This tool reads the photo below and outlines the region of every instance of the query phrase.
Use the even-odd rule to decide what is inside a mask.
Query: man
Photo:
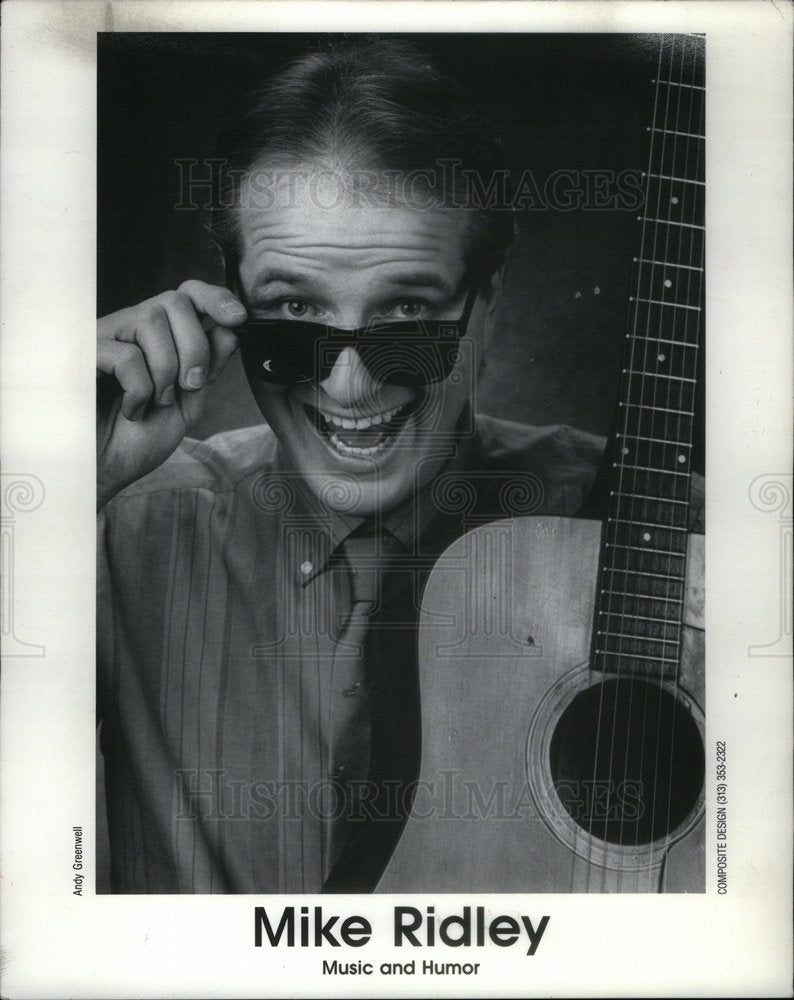
[[[456,84],[432,68],[409,45],[369,40],[304,57],[281,73],[222,140],[220,154],[227,168],[211,227],[227,261],[227,288],[193,280],[99,322],[99,695],[114,892],[279,892],[370,891],[377,883],[406,818],[419,765],[419,706],[415,655],[416,621],[423,583],[436,558],[471,522],[512,514],[500,501],[507,478],[528,488],[535,513],[576,514],[596,471],[602,445],[592,436],[561,430],[541,431],[473,417],[472,398],[479,366],[492,340],[505,261],[514,228],[509,211],[473,203],[466,170],[486,180],[503,170],[499,147]],[[198,442],[188,438],[216,378],[238,346],[265,425]],[[471,486],[465,512],[438,487],[452,476]]]

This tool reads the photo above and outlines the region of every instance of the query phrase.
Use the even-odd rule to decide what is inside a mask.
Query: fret
[[[644,221],[673,226],[681,227],[703,231],[706,228],[702,225],[692,223],[688,223],[654,217],[637,216],[637,221]]]
[[[699,91],[705,91],[705,87],[697,85],[674,81],[665,79],[666,80],[652,80],[653,84],[658,82],[661,85],[683,88]]]
[[[663,580],[667,578],[682,580],[685,568],[686,553],[667,553],[659,555],[652,552],[640,551],[633,549],[621,549],[609,548],[604,554],[605,565],[612,571],[642,574],[648,574],[658,577]]]
[[[623,499],[636,499],[656,502],[660,502],[660,498],[657,496],[651,496],[639,494],[622,492],[619,496]],[[662,501],[666,503],[686,505],[688,501],[666,498]],[[615,491],[611,491],[609,496],[615,496],[617,495]]]
[[[633,370],[629,372],[624,368],[624,372],[633,376],[639,375],[645,377],[685,382],[688,383],[696,383],[696,379],[681,376],[677,376],[659,372],[651,372],[643,370]]]
[[[681,626],[679,621],[670,621],[663,619],[643,619],[613,611],[606,614],[599,613],[599,619],[610,618],[609,623],[605,620],[599,623],[610,627],[597,629],[596,636],[604,635],[642,642],[668,643],[672,646],[678,647],[680,643]],[[675,649],[670,649],[671,654],[675,654]]]
[[[649,127],[645,130],[668,135],[674,135],[678,137],[682,137],[701,140],[705,140],[705,135],[670,129],[666,129],[654,127]]]
[[[668,408],[657,406],[653,406],[645,404],[620,401],[619,406],[622,407],[645,410],[657,413],[660,412],[693,417],[693,411]]]
[[[654,547],[641,547],[637,545],[628,545],[620,543],[607,541],[605,544],[607,548],[618,549],[640,555],[648,553],[667,555],[682,558],[686,554],[675,550],[652,548]]]
[[[610,509],[610,514],[620,520],[648,520],[666,523],[682,525],[688,523],[688,505],[677,505],[666,499],[642,500],[623,497],[615,499]]]
[[[643,655],[640,651],[644,649],[652,649],[654,644],[662,648],[659,655],[663,658],[668,654],[672,657],[676,656],[676,652],[680,645],[680,638],[666,638],[644,634],[640,636],[600,629],[596,632],[598,644],[601,648],[595,651],[602,653],[615,653],[619,655],[634,655],[645,659],[647,654]],[[619,643],[613,643],[609,640],[619,640]],[[675,647],[669,650],[664,647]]]
[[[632,337],[636,339],[655,342],[661,344],[669,344],[681,347],[698,348],[698,344],[689,342],[672,340],[667,338],[645,336],[630,333],[625,335],[627,338]]]
[[[667,574],[660,572],[652,572],[645,570],[639,570],[622,567],[603,566],[603,571],[611,574],[620,573],[632,576],[650,578],[657,580],[663,580],[674,581],[680,584],[683,582],[680,575],[672,574]]]
[[[632,612],[626,613],[622,611],[614,611],[601,609],[598,613],[600,617],[618,617],[626,621],[642,621],[654,624],[660,624],[664,626],[673,628],[678,627],[677,621],[670,621],[664,618],[640,615]]]
[[[689,473],[680,470],[676,470],[647,466],[638,465],[631,463],[612,462],[612,467],[626,470],[646,472],[657,473],[667,476],[679,476],[689,478]]]
[[[645,437],[640,435],[628,434],[617,432],[615,436],[619,438],[622,437],[649,442],[660,443],[667,445],[675,445],[676,447],[691,448],[693,444],[686,442],[680,442],[662,438]]]
[[[694,417],[690,416],[663,412],[653,408],[624,407],[620,408],[623,415],[622,421],[624,430],[652,436],[670,435],[680,439],[686,439],[691,436]]]
[[[677,659],[669,659],[662,656],[645,655],[627,651],[623,652],[615,650],[609,650],[595,649],[595,655],[605,655],[621,657],[629,657],[633,659],[646,660],[653,661],[659,663],[668,663],[677,666]]]
[[[650,527],[655,529],[677,531],[687,533],[688,529],[682,526],[666,525],[659,524],[655,522],[637,521],[628,521],[624,522],[613,518],[607,518],[607,524],[615,523],[616,524],[626,524],[632,526]]]
[[[619,657],[611,661],[609,657],[614,654],[608,654],[597,658],[600,662],[595,663],[593,668],[603,673],[619,675],[623,674],[638,675],[656,680],[662,679],[675,680],[677,673],[676,665],[668,664],[663,664],[657,661],[649,662],[630,657],[631,662],[623,663]]]
[[[664,260],[658,260],[640,257],[632,257],[633,262],[648,264],[655,266],[660,266],[666,268],[672,268],[689,270],[698,272],[702,274],[705,269],[702,267],[671,262]]]
[[[684,184],[705,186],[705,181],[688,178],[679,177],[665,174],[651,173],[642,172],[642,177],[650,177],[656,179],[666,180]]]
[[[700,312],[701,310],[699,306],[693,306],[681,303],[673,302],[669,302],[662,300],[658,300],[629,296],[629,302],[642,302],[647,304],[651,304],[681,309],[686,309]]]
[[[664,382],[661,375],[657,381],[655,376],[642,378],[627,373],[622,379],[621,392],[626,397],[625,405],[630,408],[628,417],[629,421],[632,415],[631,411],[639,410],[659,414],[673,414],[677,421],[691,415],[694,408],[695,389],[693,383],[684,381]],[[660,402],[675,404],[675,406],[647,405],[639,401],[645,398],[655,398]]]
[[[683,599],[670,596],[661,597],[658,595],[643,594],[635,591],[628,592],[610,588],[609,590],[601,589],[599,593],[603,595],[608,593],[614,596],[619,596],[639,601],[649,601],[655,603],[662,603],[683,604]]]

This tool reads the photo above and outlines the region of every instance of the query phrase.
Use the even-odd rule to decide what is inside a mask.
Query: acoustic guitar
[[[422,766],[411,813],[377,890],[381,892],[675,892],[704,890],[704,645],[703,538],[688,532],[691,458],[702,309],[704,234],[704,45],[702,36],[672,35],[660,38],[644,200],[638,222],[642,233],[633,279],[617,412],[604,458],[609,474],[604,520],[526,516],[488,523],[460,537],[439,559],[424,590],[420,622],[419,661],[422,711]]]

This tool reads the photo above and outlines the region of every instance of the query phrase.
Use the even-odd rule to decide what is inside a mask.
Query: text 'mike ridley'
[[[436,915],[434,906],[427,906],[424,911],[411,906],[395,906],[393,912],[393,946],[431,947],[442,944],[448,947],[484,947],[488,941],[499,947],[509,947],[521,942],[527,947],[527,956],[535,955],[550,918],[546,914],[535,923],[527,916],[498,915],[486,920],[485,907],[463,906],[459,912],[442,917]],[[254,910],[255,920],[255,946],[318,947],[362,947],[371,941],[373,930],[368,919],[360,915],[324,914],[322,906],[300,906],[298,914],[294,906],[285,907],[279,915],[271,917],[264,906],[256,906]]]

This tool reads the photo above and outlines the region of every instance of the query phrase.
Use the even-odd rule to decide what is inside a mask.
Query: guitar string
[[[656,826],[659,779],[660,746],[663,738],[661,726],[664,697],[664,664],[660,662],[659,671],[655,726],[656,741],[653,754],[653,779],[649,802],[651,812],[649,835],[652,839]],[[678,161],[680,124],[680,113],[683,87],[676,87],[677,96],[671,142],[672,148],[671,163],[677,165]],[[664,429],[662,436],[664,440],[678,440],[681,429],[681,417],[676,418],[677,434],[672,434],[670,427],[672,421],[669,383],[666,389],[663,423]],[[670,243],[672,226],[666,225],[662,231],[664,235],[664,249],[660,259],[668,260],[670,256]],[[679,317],[674,313],[670,318],[670,340],[677,341]],[[643,726],[643,732],[647,724],[651,686],[646,684]],[[660,404],[658,398],[659,380],[655,379],[652,401],[653,412],[658,413]],[[673,43],[668,78],[672,84],[675,78],[674,68],[675,60],[675,43]],[[661,340],[664,322],[663,310],[660,310],[657,326],[657,338]],[[673,221],[672,198],[667,198],[667,222]],[[661,219],[663,212],[661,204],[662,188],[660,184],[656,217]],[[649,890],[654,870],[651,866],[648,871],[648,888]],[[669,620],[669,601],[665,601],[665,620]],[[676,166],[669,171],[673,177],[681,173]],[[686,148],[689,141],[688,137],[682,137],[681,145]],[[657,350],[656,369],[661,364],[659,351]],[[681,73],[683,73],[684,42],[681,57]],[[669,128],[670,123],[668,114],[664,125]],[[665,829],[669,824],[669,813],[665,820]],[[644,754],[647,741],[643,740],[642,745]],[[681,238],[679,234],[679,254],[681,250]],[[665,467],[667,461],[662,461],[660,466]],[[683,82],[682,74],[676,82]],[[658,256],[654,246],[654,260]],[[669,591],[669,583],[664,587]]]
[[[671,828],[671,814],[673,785],[672,780],[676,742],[676,723],[678,716],[677,711],[673,711],[670,723],[670,733],[669,738],[670,752],[667,758],[667,801],[662,803],[658,783],[659,772],[664,769],[664,761],[658,760],[660,748],[657,742],[657,759],[654,763],[655,786],[653,798],[654,810],[658,806],[666,808],[665,816],[664,857],[669,848],[673,832]],[[687,164],[693,161],[691,147],[695,142],[695,163],[699,167],[700,148],[699,141],[687,138],[684,141]],[[691,321],[697,326],[698,314],[687,311],[683,318],[683,339],[689,343],[690,325]],[[689,405],[684,405],[685,383],[680,383],[678,390],[678,409],[694,410],[694,397]],[[687,132],[692,135],[698,134],[692,128],[693,105],[689,104],[689,120],[678,130]],[[695,230],[689,230],[689,263],[692,264],[696,241]],[[673,681],[674,706],[678,706],[679,671],[676,671]],[[683,637],[681,616],[683,611],[683,605],[679,605],[679,619],[677,623],[677,630],[679,645]],[[688,421],[689,441],[691,446],[692,418],[679,418],[679,424]],[[686,577],[686,560],[684,556],[682,571],[682,591],[685,587]],[[684,483],[688,493],[690,468],[687,468]],[[685,65],[682,57],[680,82],[684,82]],[[697,205],[693,205],[692,220],[697,214]],[[689,270],[688,275],[690,284],[695,271]],[[691,455],[691,447],[682,453]],[[680,110],[681,98],[679,98],[679,123],[681,118]],[[687,287],[687,292],[691,294],[691,287]],[[660,689],[659,699],[661,703],[662,693]],[[697,50],[692,57],[697,58]],[[695,355],[697,351],[691,351],[691,355]],[[660,703],[659,714],[661,718],[661,704]],[[693,80],[694,78],[694,60],[693,62]],[[665,422],[669,419],[666,415]],[[668,399],[670,391],[668,387]]]
[[[695,301],[702,307],[702,289],[703,246],[701,245],[699,264],[701,271],[687,270],[687,301],[692,302],[692,282],[700,281],[695,290]],[[668,795],[666,804],[668,821],[666,826],[665,849],[665,858],[670,847],[673,832],[670,828],[669,818],[672,805],[672,793],[673,753],[671,752],[668,764],[667,789]],[[697,123],[693,121],[695,99],[690,97],[688,120],[686,124],[686,131],[700,134],[705,136],[705,108],[702,100]],[[702,311],[693,314],[687,313],[684,319],[684,336],[688,341],[690,318],[695,328],[694,342],[699,345],[702,320]],[[698,58],[700,51],[696,43],[693,55],[690,83],[694,83],[697,78]],[[694,139],[696,144],[695,161],[696,170],[699,174],[701,164],[701,156],[705,150],[703,144]],[[692,447],[683,452],[687,456],[685,481],[688,489],[691,476],[691,461]],[[694,229],[689,244],[689,264],[693,263],[696,251]],[[674,712],[671,725],[670,750],[675,747],[675,727],[677,716]],[[673,686],[676,703],[679,695],[680,669],[675,674]],[[697,203],[697,193],[695,193],[691,217],[701,221]],[[678,630],[683,643],[683,603]],[[696,385],[693,381],[691,408],[694,415],[695,403]],[[693,374],[697,371],[698,346],[692,353],[695,358]],[[686,383],[682,383],[679,392],[679,400],[683,396]],[[690,90],[691,95],[695,95],[699,92]],[[683,565],[686,573],[686,558]],[[687,582],[684,576],[684,588]]]
[[[594,849],[593,828],[598,771],[599,748],[605,711],[604,701],[605,679],[601,677],[596,735],[593,761],[593,771],[588,826],[588,861],[586,891],[591,891],[590,879],[593,868],[592,861]],[[661,37],[659,51],[650,135],[649,165],[647,173],[645,205],[650,187],[654,151],[655,137],[660,133],[656,131],[662,60],[664,49],[664,36]],[[611,493],[608,508],[610,515],[614,515],[612,530],[616,541],[620,514],[619,503],[611,498],[622,494],[625,459],[622,450],[618,463],[619,469],[615,491]],[[615,745],[615,730],[617,711],[617,695],[620,689],[621,657],[617,657],[617,676],[614,683],[615,701],[613,706],[610,739],[610,761],[608,774],[608,783],[612,778],[612,761]],[[636,303],[633,310],[633,329],[630,335],[627,365],[630,370],[633,364],[637,329],[638,311]],[[610,535],[609,520],[605,526],[604,569],[608,574],[611,566],[616,569],[614,553],[618,550],[613,547],[611,558],[607,558],[607,546]],[[615,573],[611,572],[607,592],[606,620],[611,621]],[[645,247],[648,213],[642,210],[640,247]],[[630,407],[625,405],[623,419],[623,441],[627,440]],[[603,891],[608,869],[606,865],[600,867],[601,891]],[[638,266],[636,298],[639,299],[642,265]],[[600,630],[597,622],[596,629],[596,650],[602,644],[598,639]],[[607,654],[601,651],[602,669],[606,667]],[[625,611],[625,597],[621,597],[619,604]],[[602,850],[609,854],[608,841]],[[623,620],[623,613],[615,612],[616,616]],[[608,581],[603,580],[605,588]]]
[[[670,129],[673,70],[676,46],[676,37],[670,39],[669,64],[665,68],[664,81],[671,81],[666,86],[664,113],[661,124],[662,136],[658,173],[664,174],[663,164],[667,153],[668,135],[672,134],[672,161],[676,162],[677,129]],[[636,773],[639,781],[643,781],[649,706],[650,687],[647,676],[643,675],[643,682],[640,686],[642,705],[638,760],[636,766]],[[649,259],[665,261],[670,259],[669,241],[671,226],[656,221],[652,225],[652,252]],[[648,354],[653,340],[645,339],[642,343],[642,356],[640,368],[640,399],[646,399],[646,381],[651,377],[645,373],[649,371]],[[652,215],[655,220],[671,221],[671,207],[669,199],[666,212],[662,204],[662,184],[656,184],[656,203]],[[638,493],[651,495],[657,491],[650,488],[651,482],[646,474],[646,484],[638,487],[637,457],[630,468],[632,494]],[[642,519],[658,523],[664,520],[661,507],[653,511],[649,508],[652,501],[642,500]],[[629,683],[630,694],[628,716],[631,721],[636,687],[636,671],[631,671]],[[659,404],[657,397],[659,377],[652,379],[651,413],[656,415]],[[654,570],[654,558],[649,563],[643,550],[638,549],[637,562],[641,568],[650,572]],[[656,263],[651,266],[649,299],[656,297]],[[659,339],[664,316],[664,310],[659,308],[656,335]],[[665,233],[663,253],[659,253],[659,232]],[[639,845],[639,824],[635,824],[634,847]],[[647,313],[646,332],[650,335],[651,309]],[[662,435],[662,439],[668,440],[667,424],[668,416],[665,409],[665,431]],[[623,888],[623,871],[619,869],[618,890]],[[630,754],[628,745],[625,749],[626,768],[628,766]],[[654,808],[652,807],[650,838],[654,827]],[[634,380],[632,362],[629,378],[630,387]],[[651,458],[649,449],[649,467],[655,467],[657,463]],[[643,788],[642,795],[643,804],[647,802],[647,792]],[[623,823],[621,822],[620,844],[623,844]],[[626,735],[627,742],[631,740],[631,726]],[[653,878],[653,866],[648,871],[648,879]],[[642,414],[639,410],[637,420],[641,426]],[[637,344],[633,345],[632,356],[633,363]],[[658,293],[659,300],[664,300],[664,291]],[[635,882],[640,883],[642,876],[638,872]],[[657,348],[656,372],[659,365]],[[662,617],[667,619],[667,606]],[[658,758],[658,732],[657,728],[657,754]],[[669,583],[664,583],[665,590],[669,587]]]

